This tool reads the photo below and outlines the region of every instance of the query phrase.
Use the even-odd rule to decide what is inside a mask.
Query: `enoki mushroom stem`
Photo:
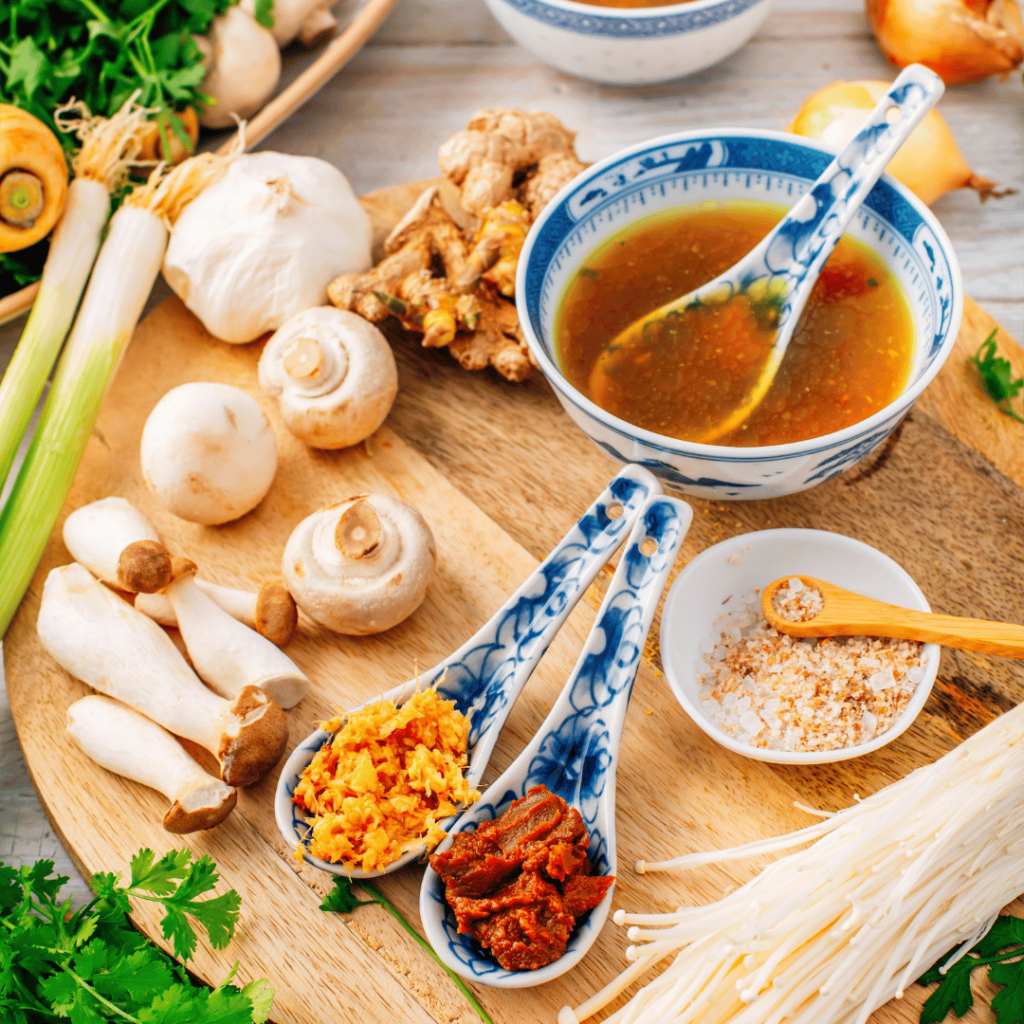
[[[0,217],[8,224],[16,227],[31,228],[45,207],[44,185],[38,176],[29,172],[20,170],[11,170],[0,179]]]
[[[346,510],[339,520],[335,533],[335,540],[338,548],[347,558],[360,559],[371,553],[380,543],[382,528],[380,517],[370,503],[364,500],[360,500]]]

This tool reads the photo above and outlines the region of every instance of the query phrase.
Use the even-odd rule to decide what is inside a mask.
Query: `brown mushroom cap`
[[[286,645],[292,638],[297,628],[298,616],[296,604],[287,588],[280,581],[262,585],[257,596],[255,614],[255,625],[258,632],[279,647]]]
[[[158,541],[148,540],[142,540],[131,543],[123,549],[119,557],[117,567],[117,581],[126,590],[136,593],[154,593],[166,587],[173,578],[172,558],[164,545]]]
[[[230,710],[235,720],[222,733],[217,755],[221,768],[221,779],[232,786],[246,786],[258,781],[274,767],[284,753],[288,736],[287,718],[279,705],[257,686],[247,685],[238,692],[231,704]]]
[[[163,826],[166,831],[176,834],[186,834],[214,827],[226,818],[234,808],[237,800],[236,789],[211,776],[209,784],[205,783],[178,797],[170,806],[163,819]]]

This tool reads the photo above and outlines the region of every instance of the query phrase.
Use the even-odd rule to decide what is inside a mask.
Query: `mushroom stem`
[[[20,170],[11,170],[0,179],[0,217],[8,224],[16,227],[31,228],[45,207],[45,195],[42,181],[34,174]]]
[[[237,794],[235,789],[205,772],[170,733],[140,713],[106,696],[89,695],[73,703],[67,710],[67,733],[85,754],[103,768],[161,792],[172,802],[163,819],[163,826],[169,833],[184,834],[212,827],[223,821],[235,806]]]
[[[335,534],[335,541],[339,550],[348,558],[359,559],[369,554],[379,545],[382,533],[382,526],[380,518],[373,506],[366,500],[359,500],[344,512],[339,519]]]
[[[190,739],[214,753],[221,765],[221,778],[231,786],[248,785],[263,777],[282,756],[287,740],[287,721],[281,708],[258,687],[245,686],[231,702],[209,690],[189,667],[164,631],[90,575],[86,568],[75,563],[51,570],[44,587],[37,626],[42,645],[68,672],[101,692],[124,703],[179,736]]]
[[[313,376],[319,372],[323,359],[323,352],[318,342],[314,339],[306,337],[300,337],[291,343],[282,354],[282,365],[289,376],[295,379],[301,379]]]

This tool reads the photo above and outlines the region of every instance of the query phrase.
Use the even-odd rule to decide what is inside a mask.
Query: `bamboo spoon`
[[[786,620],[775,609],[773,599],[775,592],[795,577],[787,576],[771,582],[762,592],[762,612],[767,622],[778,631],[799,637],[852,636],[873,636],[911,640],[1019,659],[1024,658],[1024,626],[977,619],[922,612],[887,604],[846,590],[830,583],[808,576],[797,576],[805,585],[818,591],[823,596],[824,606],[814,617],[804,621]]]
[[[860,206],[898,149],[941,96],[945,87],[940,77],[917,63],[904,69],[855,135],[781,221],[755,248],[737,263],[707,283],[634,321],[609,342],[594,365],[591,386],[604,375],[614,376],[616,366],[633,351],[665,345],[667,339],[685,331],[686,313],[699,307],[723,305],[743,295],[774,320],[775,333],[765,359],[740,405],[689,441],[710,444],[742,424],[762,401],[774,380],[809,295],[825,263]]]

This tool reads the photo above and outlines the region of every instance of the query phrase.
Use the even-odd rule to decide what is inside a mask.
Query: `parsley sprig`
[[[120,885],[120,874],[104,873],[93,876],[94,899],[75,912],[70,898],[60,901],[60,891],[68,879],[55,874],[52,860],[16,868],[0,863],[0,1019],[11,1024],[40,1024],[65,1020],[78,1024],[263,1024],[270,1011],[274,995],[264,978],[239,989],[231,984],[238,966],[213,990],[194,984],[184,969],[130,926],[130,898],[152,901],[163,906],[162,930],[177,955],[186,961],[196,951],[197,939],[191,918],[205,930],[213,948],[223,948],[233,936],[241,900],[235,890],[207,899],[197,898],[213,889],[219,877],[211,858],[204,856],[193,862],[190,850],[171,851],[159,859],[147,848],[132,858],[130,884]]]
[[[359,886],[370,898],[361,900],[356,896],[351,878],[336,875],[335,886],[324,898],[320,906],[321,910],[330,912],[351,913],[362,905],[377,904],[383,907],[426,951],[442,968],[454,982],[484,1024],[494,1024],[490,1017],[458,975],[442,962],[428,942],[418,933],[378,888],[368,881],[360,881]]]
[[[1014,378],[1010,362],[1004,357],[996,356],[997,348],[996,337],[998,329],[993,330],[970,360],[977,368],[986,391],[1002,411],[1019,422],[1024,423],[1024,417],[1011,407],[1010,400],[1015,398],[1024,386],[1024,378]]]
[[[991,1001],[997,1024],[1024,1024],[1024,920],[1008,915],[1001,915],[987,934],[964,956],[943,972],[943,965],[949,958],[948,953],[918,979],[919,984],[928,985],[938,983],[938,987],[925,1002],[920,1017],[921,1024],[938,1024],[945,1019],[951,1009],[960,1018],[972,1007],[974,999],[970,984],[971,974],[977,968],[987,965],[989,980],[1002,987]]]

